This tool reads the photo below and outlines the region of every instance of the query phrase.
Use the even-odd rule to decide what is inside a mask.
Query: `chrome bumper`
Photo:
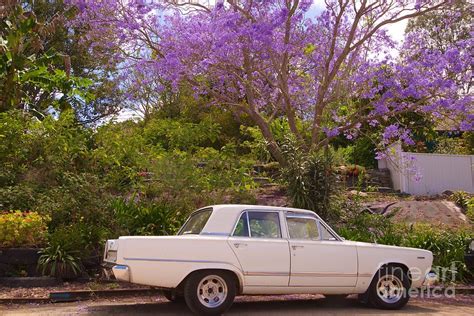
[[[423,283],[423,286],[429,286],[427,287],[434,285],[438,282],[438,278],[437,274],[433,272],[430,272],[426,274],[425,279]]]
[[[121,281],[130,282],[130,270],[128,266],[124,265],[116,265],[112,267],[112,271],[116,279]]]

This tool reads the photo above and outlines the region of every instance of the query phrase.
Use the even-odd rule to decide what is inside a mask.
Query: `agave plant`
[[[61,245],[51,245],[40,251],[40,256],[38,260],[38,267],[40,268],[43,275],[47,275],[62,279],[73,279],[78,277],[83,270],[81,262],[77,251],[68,251],[62,248]]]

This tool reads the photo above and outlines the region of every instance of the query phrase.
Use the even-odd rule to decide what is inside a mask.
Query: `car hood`
[[[432,255],[432,252],[424,249],[414,248],[408,247],[404,247],[388,245],[373,243],[362,242],[345,240],[344,243],[352,245],[354,245],[359,248],[367,248],[376,249],[387,250],[404,252],[408,252],[412,253],[416,252],[422,254],[428,254]]]

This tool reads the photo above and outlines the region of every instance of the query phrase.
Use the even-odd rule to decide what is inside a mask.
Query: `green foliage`
[[[450,199],[464,211],[465,211],[467,217],[472,221],[474,221],[474,195],[468,193],[464,191],[455,191],[450,197]]]
[[[149,122],[144,129],[144,137],[147,144],[169,150],[180,149],[178,150],[189,151],[198,147],[202,147],[217,140],[220,130],[220,126],[212,121],[203,120],[198,123],[185,122],[181,122],[177,120],[167,119],[156,119]]]
[[[408,247],[420,248],[432,251],[434,258],[433,266],[438,267],[448,268],[449,273],[445,275],[446,281],[455,280],[464,280],[472,275],[472,271],[469,271],[464,261],[464,255],[467,245],[474,236],[472,232],[461,230],[454,231],[434,228],[426,224],[418,224],[410,227],[405,233],[405,237],[401,245]]]
[[[467,209],[469,200],[471,196],[470,194],[464,191],[455,191],[450,197],[451,200],[461,208],[465,210]]]
[[[360,211],[361,206],[356,202],[349,201],[343,204],[346,212],[344,212],[338,225],[338,231],[341,236],[347,239],[368,242],[376,242],[389,245],[400,245],[402,241],[402,235],[398,227],[393,224],[390,217],[376,215]]]
[[[70,75],[70,70],[68,65],[62,69],[65,57],[51,50],[45,51],[43,46],[44,35],[48,33],[47,26],[37,21],[35,14],[31,12],[25,12],[21,6],[15,6],[9,17],[0,21],[0,89],[2,96],[0,103],[0,112],[6,111],[10,109],[22,108],[29,111],[40,118],[43,118],[50,107],[63,110],[68,108],[80,98],[87,101],[92,97],[85,89],[92,83],[90,80]]]
[[[125,234],[132,235],[172,235],[176,233],[184,221],[190,210],[185,210],[177,209],[172,205],[155,204],[150,202],[135,202],[133,196],[129,201],[120,198],[113,201],[111,207],[119,224],[123,229]]]
[[[283,170],[282,177],[287,185],[288,194],[294,207],[313,210],[325,219],[330,219],[338,215],[331,211],[331,198],[336,192],[336,182],[334,170],[333,171],[331,157],[329,152],[313,152],[308,154],[298,146],[296,142],[288,139],[287,143],[282,146],[282,149],[288,164]]]
[[[474,198],[471,198],[469,204],[469,206],[466,212],[466,216],[472,221],[474,222]]]
[[[55,227],[48,235],[48,242],[46,247],[41,251],[41,255],[37,263],[43,274],[65,279],[70,279],[78,277],[85,270],[81,262],[95,256],[101,256],[103,252],[102,247],[106,239],[112,234],[102,225],[92,225],[82,220],[68,225],[63,225]]]
[[[35,212],[11,211],[0,213],[0,247],[30,247],[41,246],[45,240],[49,218],[46,216],[42,216]]]
[[[47,275],[63,279],[73,279],[79,276],[83,269],[81,262],[79,256],[78,258],[79,251],[68,251],[63,248],[59,245],[54,246],[50,245],[40,251],[40,256],[38,260],[38,267],[41,271],[43,275]]]
[[[375,153],[376,147],[373,141],[368,137],[362,137],[356,139],[353,145],[352,151],[350,155],[349,163],[360,165],[368,168],[372,168],[376,167]]]
[[[338,233],[346,239],[367,242],[376,242],[382,244],[392,245],[425,249],[432,251],[434,256],[434,267],[446,271],[445,275],[446,281],[456,280],[461,281],[465,280],[473,276],[464,263],[464,253],[467,245],[474,236],[473,233],[463,229],[453,230],[432,227],[426,224],[420,224],[410,225],[402,223],[394,223],[390,216],[375,215],[364,212],[360,212],[358,203],[344,204],[346,212],[337,226]]]
[[[48,247],[52,247],[54,249],[59,248],[64,251],[70,253],[75,253],[77,258],[84,259],[97,253],[96,249],[97,245],[105,242],[106,237],[109,232],[102,229],[95,225],[89,225],[88,223],[79,221],[68,225],[62,225],[54,228],[48,236]]]
[[[365,136],[366,137],[360,137],[358,138],[350,144],[344,141],[345,145],[342,146],[339,144],[338,148],[333,150],[335,157],[335,162],[340,165],[351,164],[356,164],[368,168],[372,168],[376,167],[376,162],[375,155],[376,147],[373,141],[369,137]]]
[[[435,153],[446,154],[461,154],[470,155],[474,154],[474,132],[464,132],[461,137],[455,137],[439,136],[436,140],[436,145],[434,151]]]

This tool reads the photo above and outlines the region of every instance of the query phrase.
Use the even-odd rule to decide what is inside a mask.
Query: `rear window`
[[[206,209],[200,210],[193,213],[188,219],[180,230],[178,234],[179,235],[200,234],[207,222],[212,212],[212,208],[208,208]]]
[[[267,212],[251,211],[247,211],[242,214],[234,230],[233,236],[243,237],[262,238],[281,238],[281,233],[279,216],[278,212]]]

